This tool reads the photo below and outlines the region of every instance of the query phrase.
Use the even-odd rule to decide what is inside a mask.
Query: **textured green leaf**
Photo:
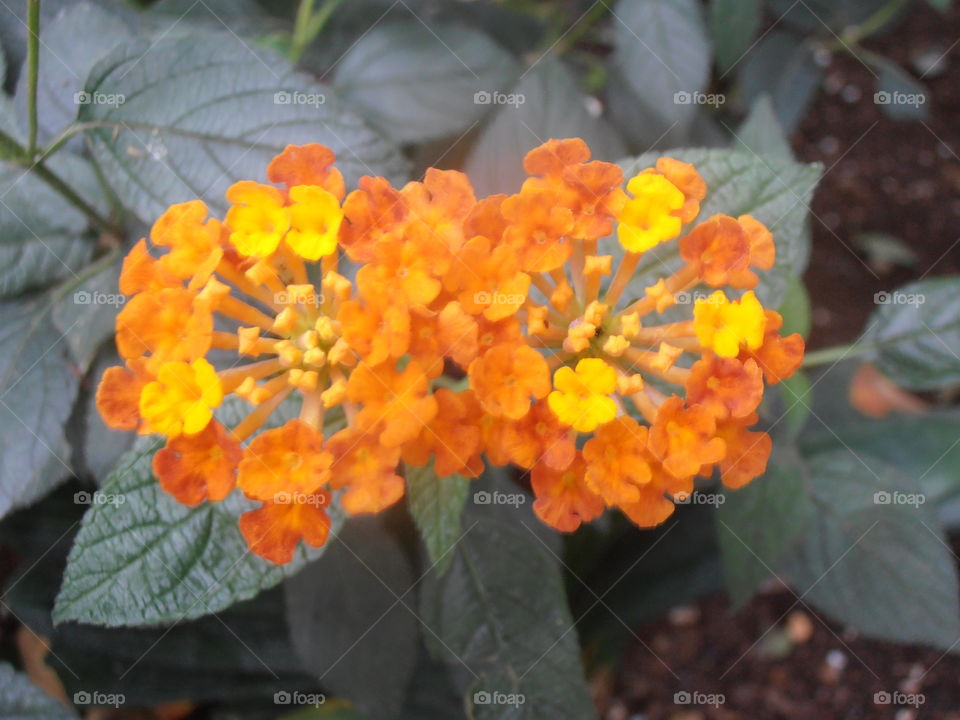
[[[46,298],[40,298],[32,301],[0,304],[0,345],[5,349],[0,358],[0,506],[0,517],[14,508],[29,504],[70,474],[69,455],[64,433],[64,427],[78,389],[77,375],[70,368],[63,336],[52,324]]]
[[[879,369],[900,385],[916,390],[937,388],[960,383],[960,304],[957,299],[960,288],[960,275],[933,278],[912,283],[892,292],[882,292],[875,295],[877,309],[871,314],[860,342],[874,349],[870,356]]]
[[[465,131],[485,114],[510,86],[517,75],[516,64],[511,56],[482,32],[456,25],[432,24],[429,28],[417,19],[402,23],[380,24],[360,38],[337,64],[333,80],[334,89],[365,117],[388,136],[400,142],[418,142]]]
[[[79,715],[67,709],[56,700],[42,691],[32,683],[26,674],[16,672],[10,664],[3,662],[0,666],[0,714],[6,720],[78,720]]]
[[[823,75],[823,68],[817,65],[812,47],[781,30],[772,30],[752,50],[739,66],[739,79],[743,99],[751,104],[765,93],[771,97],[777,116],[787,132],[791,133],[797,126],[812,102]]]
[[[759,27],[761,16],[761,0],[714,0],[710,5],[710,26],[712,38],[715,48],[715,57],[720,72],[727,72],[744,57],[749,50]]]
[[[517,718],[553,720],[584,720],[595,715],[582,675],[576,631],[567,606],[563,580],[556,557],[508,504],[482,510],[469,506],[466,515],[467,533],[457,546],[456,558],[450,570],[442,577],[434,570],[427,575],[421,593],[421,617],[430,630],[425,637],[435,655],[444,659],[455,676],[455,683],[465,694],[471,718]],[[511,705],[510,696],[524,700]]]
[[[348,698],[363,711],[380,716],[392,716],[400,709],[416,664],[419,623],[413,614],[415,604],[413,571],[401,545],[387,530],[380,518],[360,517],[349,521],[321,558],[285,583],[287,618],[291,639],[306,669],[334,694]]]
[[[813,506],[807,494],[807,467],[790,444],[776,443],[766,473],[740,490],[724,492],[725,502],[717,507],[717,529],[728,591],[737,607],[744,605],[764,580],[776,574],[782,558],[797,540],[812,512]]]
[[[87,223],[84,216],[47,185],[25,169],[0,162],[0,293],[0,297],[11,297],[30,289],[47,285],[54,281],[75,275],[93,254],[93,244],[82,235]]]
[[[690,102],[683,102],[677,97],[678,93],[692,94],[703,90],[708,81],[711,49],[700,3],[695,0],[621,0],[613,7],[614,23],[615,64],[621,69],[624,78],[647,108],[665,121],[687,124],[698,107]]]
[[[470,480],[457,474],[443,478],[437,477],[431,465],[420,468],[408,467],[406,473],[408,506],[427,549],[430,561],[441,575],[446,572],[454,558],[453,547],[461,534],[461,517],[470,487]]]
[[[57,301],[52,310],[53,323],[64,334],[73,358],[82,370],[86,372],[100,348],[114,333],[115,319],[126,298],[119,292],[118,285],[121,261],[117,259],[91,275]]]
[[[708,193],[695,224],[719,212],[733,216],[749,214],[766,224],[773,234],[777,251],[776,263],[770,271],[758,271],[761,280],[757,290],[758,296],[766,306],[778,307],[784,298],[789,277],[801,275],[809,258],[810,242],[807,224],[808,206],[822,170],[820,164],[801,164],[734,150],[709,149],[670,150],[669,156],[694,164],[707,183]],[[680,263],[678,242],[667,243],[648,253],[625,294],[640,297],[644,288],[678,267]],[[628,178],[645,168],[653,166],[660,154],[648,153],[635,159],[621,163]],[[614,243],[613,252],[620,244]]]
[[[149,223],[171,204],[199,197],[222,211],[225,188],[238,179],[263,179],[269,160],[288,144],[323,143],[338,153],[338,166],[352,184],[363,174],[383,175],[396,180],[405,176],[406,164],[395,147],[368,126],[308,76],[293,71],[287,62],[268,52],[256,50],[237,37],[223,32],[124,44],[95,66],[84,91],[124,99],[123,104],[83,104],[79,119],[104,125],[86,133],[92,154],[121,201],[142,220]]]
[[[95,502],[85,516],[71,553],[53,615],[56,622],[75,621],[108,626],[143,625],[175,622],[216,612],[255,595],[295,573],[310,559],[320,556],[324,548],[308,550],[301,545],[290,564],[279,567],[249,552],[236,524],[240,514],[254,506],[236,492],[221,503],[204,503],[192,508],[180,504],[160,488],[151,471],[152,456],[159,443],[144,439],[121,462],[104,483]],[[337,530],[341,519],[335,512],[332,533]]]
[[[479,196],[518,191],[526,176],[522,165],[524,154],[551,138],[581,137],[588,143],[595,159],[613,161],[624,155],[625,147],[615,131],[590,109],[588,101],[565,66],[555,59],[546,58],[529,69],[508,93],[517,99],[517,104],[501,104],[474,145],[464,168]]]
[[[97,100],[82,95],[83,83],[94,64],[120,43],[131,39],[134,35],[129,16],[83,1],[65,8],[51,22],[41,24],[37,100],[38,140],[44,143],[76,118],[78,109],[83,102]],[[28,96],[27,67],[23,66],[14,99],[21,125],[27,125],[27,100]],[[75,146],[79,148],[83,144],[76,138]]]
[[[791,148],[778,119],[771,100],[769,96],[764,94],[755,101],[748,116],[736,133],[734,149],[766,156],[770,156],[784,160],[793,160],[793,154]]]
[[[960,605],[955,562],[930,505],[912,502],[920,491],[912,481],[875,458],[842,449],[815,456],[810,462],[809,486],[816,509],[795,554],[787,555],[787,570],[798,594],[835,619],[873,637],[901,642],[915,642],[950,648],[960,637]]]

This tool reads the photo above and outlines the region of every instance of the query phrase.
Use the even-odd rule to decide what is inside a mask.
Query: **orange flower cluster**
[[[593,161],[583,140],[550,140],[526,156],[527,179],[519,193],[477,199],[463,173],[430,169],[423,180],[396,189],[384,178],[364,177],[348,196],[329,150],[318,145],[290,146],[268,166],[269,185],[243,181],[230,188],[225,222],[210,218],[199,200],[171,207],[155,224],[149,236],[157,258],[143,239],[126,257],[120,291],[132,296],[117,319],[117,345],[126,365],[107,370],[98,391],[98,407],[109,426],[168,436],[153,465],[160,484],[183,504],[223,500],[235,487],[262,506],[241,516],[240,529],[253,551],[277,563],[289,562],[300,540],[317,547],[327,540],[332,499],[348,514],[378,512],[401,498],[405,490],[399,467],[432,464],[439,481],[453,473],[476,478],[486,461],[529,469],[539,518],[559,530],[571,531],[613,505],[642,527],[657,525],[671,514],[676,496],[692,492],[694,477],[718,471],[727,486],[740,487],[764,471],[771,445],[767,434],[751,431],[764,387],[793,373],[803,356],[800,336],[780,337],[781,316],[762,307],[751,290],[775,259],[772,235],[756,218],[717,215],[691,228],[679,241],[683,267],[625,303],[620,302],[644,252],[676,238],[698,214],[707,189],[693,166],[666,158],[625,183],[617,165]],[[697,300],[690,320],[657,324],[648,322],[700,284],[746,290],[738,300],[718,290]],[[248,417],[228,430],[213,415],[230,393],[250,404]],[[300,396],[300,418],[256,434],[291,394]],[[600,242],[621,242],[626,254],[615,268],[612,255],[599,253]],[[338,272],[344,259],[359,267],[353,282]],[[217,371],[208,358],[237,358]]]

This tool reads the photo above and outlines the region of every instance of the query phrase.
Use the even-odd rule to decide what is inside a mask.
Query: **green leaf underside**
[[[440,574],[446,573],[456,555],[452,550],[462,531],[461,515],[470,489],[470,480],[458,474],[442,478],[436,476],[430,465],[422,468],[408,467],[406,473],[408,506],[426,547],[430,561]]]
[[[360,38],[337,64],[333,84],[338,94],[348,101],[385,134],[399,142],[418,142],[465,131],[492,107],[493,93],[506,91],[516,76],[517,68],[513,58],[486,35],[473,29],[439,23],[428,28],[417,19],[407,22],[381,24]]]
[[[414,574],[401,545],[388,531],[379,517],[357,517],[347,522],[324,556],[287,581],[285,587],[287,618],[292,642],[306,669],[331,693],[348,699],[360,708],[378,717],[395,715],[402,705],[415,667],[419,624],[411,611],[415,609]]]
[[[69,457],[63,429],[78,389],[78,378],[70,368],[62,335],[54,326],[44,297],[32,301],[0,304],[0,344],[5,348],[0,360],[0,438],[0,517],[14,508],[29,504],[70,474]]]
[[[200,197],[219,210],[225,209],[224,191],[238,179],[264,179],[268,162],[288,144],[322,143],[338,154],[337,164],[351,185],[363,174],[382,175],[397,181],[406,175],[406,164],[395,147],[368,126],[322,86],[271,53],[254,49],[233,35],[212,32],[185,37],[160,39],[154,45],[140,40],[119,47],[95,66],[84,90],[108,98],[123,99],[123,103],[92,103],[81,107],[79,120],[106,125],[86,132],[92,155],[122,202],[145,222],[152,222],[168,205]]]
[[[427,641],[435,655],[448,662],[474,718],[519,718],[561,720],[582,720],[595,715],[582,675],[576,632],[566,603],[565,590],[556,558],[524,523],[508,516],[518,511],[504,507],[501,520],[482,513],[466,513],[467,532],[457,546],[456,559],[446,575],[439,577],[435,570],[428,575],[421,593],[421,616],[432,632],[427,634]],[[475,704],[476,692],[523,696],[523,704]]]
[[[79,715],[67,709],[56,700],[34,685],[26,674],[17,672],[8,663],[2,662],[0,666],[0,715],[6,720],[77,720]]]
[[[200,617],[252,597],[293,574],[325,550],[299,547],[291,563],[279,567],[249,552],[236,524],[240,514],[254,506],[235,492],[222,503],[204,503],[192,508],[180,504],[159,487],[151,471],[152,456],[160,443],[142,440],[124,459],[104,483],[99,494],[103,500],[114,498],[116,503],[96,502],[86,514],[70,554],[62,586],[54,611],[55,622],[76,621],[109,626],[150,625]],[[340,518],[334,513],[332,535],[339,528]]]
[[[904,500],[920,491],[913,482],[879,460],[842,449],[815,456],[810,463],[810,487],[816,508],[795,552],[787,556],[787,570],[798,594],[829,615],[870,636],[900,642],[919,642],[950,649],[960,637],[960,604],[955,563],[929,504],[911,504]],[[883,502],[898,491],[902,501]]]
[[[960,304],[956,301],[960,288],[960,276],[954,275],[928,279],[909,284],[893,292],[878,293],[879,304],[866,323],[866,329],[859,342],[878,348],[870,355],[879,369],[900,385],[916,390],[932,389],[960,383]]]

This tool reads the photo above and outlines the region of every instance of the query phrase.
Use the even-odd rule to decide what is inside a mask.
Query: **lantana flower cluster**
[[[803,360],[803,338],[779,335],[783,319],[756,299],[757,271],[772,268],[776,251],[770,231],[752,216],[715,215],[690,228],[708,189],[692,165],[664,158],[626,182],[618,165],[592,160],[582,139],[549,140],[525,156],[527,179],[518,193],[477,199],[466,174],[430,168],[423,179],[398,189],[383,177],[364,177],[349,195],[330,150],[320,145],[288,146],[266,169],[270,185],[241,180],[226,192],[230,208],[221,222],[198,200],[171,206],[124,260],[119,289],[131,298],[117,317],[116,343],[125,364],[106,370],[97,393],[98,408],[110,427],[166,436],[166,446],[155,454],[152,467],[161,486],[184,505],[220,501],[237,489],[260,506],[240,516],[240,530],[252,551],[276,563],[289,562],[299,542],[318,547],[327,540],[333,498],[347,514],[378,513],[405,495],[404,468],[431,464],[438,483],[453,474],[476,478],[488,463],[529,470],[537,516],[558,530],[570,531],[615,506],[641,527],[656,526],[672,514],[676,500],[693,491],[695,477],[718,473],[725,485],[736,489],[764,472],[771,447],[769,435],[752,430],[765,386],[789,376]],[[678,238],[682,267],[639,292],[627,290],[645,252]],[[714,289],[695,301],[690,319],[666,323],[661,316],[683,294],[701,285]],[[233,394],[249,408],[245,418],[227,428],[215,412]],[[299,417],[265,430],[291,397],[299,398]]]

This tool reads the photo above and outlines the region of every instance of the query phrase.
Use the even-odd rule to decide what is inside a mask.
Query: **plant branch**
[[[28,94],[27,98],[28,118],[28,131],[27,154],[31,157],[36,153],[37,145],[37,99],[39,48],[39,22],[40,0],[28,0],[28,55],[27,59],[28,71]]]

